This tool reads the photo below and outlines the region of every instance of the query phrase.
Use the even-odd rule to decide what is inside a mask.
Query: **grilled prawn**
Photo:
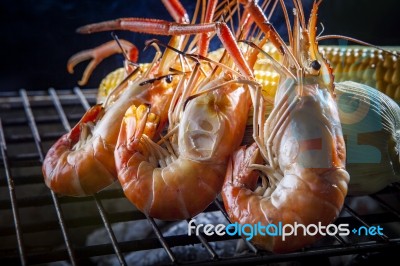
[[[208,86],[204,84],[197,91],[201,93],[211,87],[219,87],[212,92],[208,92],[190,100],[177,117],[182,117],[176,122],[172,122],[170,132],[175,132],[166,142],[165,148],[151,141],[158,121],[157,116],[143,106],[128,111],[124,118],[115,152],[119,180],[128,199],[139,209],[150,216],[165,220],[174,220],[192,217],[204,210],[216,197],[221,189],[226,169],[226,164],[229,156],[242,140],[251,101],[247,89],[240,85],[240,81],[231,81],[220,78],[211,82]],[[194,72],[192,77],[198,74]],[[201,197],[197,192],[201,192]]]
[[[163,138],[161,142],[165,143],[164,147],[152,141],[158,121],[157,113],[153,111],[153,106],[148,108],[141,106],[128,111],[124,118],[115,152],[119,180],[128,199],[141,211],[152,217],[165,220],[175,220],[193,217],[205,209],[217,196],[221,190],[229,156],[238,147],[242,140],[251,103],[250,93],[247,86],[258,86],[252,81],[251,71],[246,64],[242,65],[243,75],[251,74],[246,78],[231,78],[236,72],[226,74],[227,69],[218,70],[219,66],[224,69],[224,65],[218,64],[217,68],[210,69],[206,76],[200,73],[200,63],[196,64],[187,84],[182,83],[182,95],[171,111],[169,123],[168,138]],[[236,64],[244,63],[242,55],[239,59],[234,59]],[[233,41],[234,50],[239,54],[241,53]],[[200,197],[195,191],[202,192]],[[208,67],[202,66],[204,70]]]
[[[161,114],[159,130],[166,124],[167,113],[174,91],[176,83],[167,72],[172,60],[165,60],[158,63],[159,56],[155,57],[154,63],[143,74],[139,67],[134,71],[111,93],[103,104],[92,107],[71,131],[60,138],[49,150],[43,163],[43,173],[46,185],[57,193],[70,196],[85,196],[94,194],[114,182],[117,178],[117,172],[115,167],[114,152],[122,120],[127,109],[132,105],[148,104],[158,106]],[[173,58],[174,52],[167,50],[162,57]],[[179,40],[173,38],[170,42],[178,45]],[[134,80],[130,80],[131,76],[135,76]]]
[[[254,104],[254,136],[257,147],[253,145],[247,149],[241,148],[231,159],[225,180],[222,193],[225,207],[232,221],[244,224],[256,224],[260,221],[263,225],[283,223],[293,225],[297,222],[306,226],[320,223],[325,226],[334,221],[340,213],[347,191],[349,176],[345,168],[346,151],[333,90],[333,79],[329,65],[319,53],[316,41],[316,19],[319,2],[314,4],[308,25],[306,25],[300,1],[294,0],[295,5],[293,35],[291,39],[291,49],[283,46],[281,50],[286,57],[287,65],[280,65],[280,71],[286,73],[282,78],[275,99],[274,107],[266,122],[259,96]],[[279,237],[255,235],[252,241],[256,246],[275,252],[285,252],[299,249],[316,241],[321,235],[304,235],[300,231],[296,236],[292,235],[283,240]],[[255,169],[262,173],[263,186],[256,189],[259,176]],[[258,164],[258,150],[266,164]],[[251,5],[255,5],[255,1],[247,1]]]
[[[164,107],[168,108],[173,91],[172,84],[168,83],[164,79],[156,83],[143,83],[151,79],[154,74],[143,75],[141,73],[134,81],[130,81],[126,89],[121,93],[116,95],[113,101],[107,101],[102,105],[96,105],[89,110],[72,130],[60,138],[49,150],[43,163],[43,173],[46,185],[55,192],[63,195],[74,196],[82,196],[91,195],[99,191],[114,182],[117,178],[117,173],[115,168],[114,151],[122,119],[127,109],[133,104],[158,104],[160,108]],[[114,96],[112,92],[109,97]]]

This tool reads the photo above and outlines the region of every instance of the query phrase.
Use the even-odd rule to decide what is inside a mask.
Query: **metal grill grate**
[[[340,218],[335,223],[348,223],[350,227],[380,225],[384,228],[384,235],[371,237],[353,235],[349,237],[328,236],[312,246],[299,251],[287,254],[271,254],[258,250],[250,243],[245,241],[247,251],[233,256],[225,257],[219,256],[210,243],[229,241],[236,239],[228,236],[190,236],[186,234],[166,235],[154,219],[147,217],[138,211],[124,198],[121,188],[116,184],[92,197],[80,198],[58,197],[44,185],[41,170],[41,164],[48,148],[77,122],[85,111],[95,102],[96,90],[54,90],[29,92],[23,89],[18,92],[0,93],[0,146],[1,150],[0,173],[0,261],[9,264],[29,265],[60,261],[66,261],[73,265],[90,263],[90,258],[109,255],[115,256],[121,265],[127,265],[125,258],[128,253],[142,250],[163,249],[166,253],[170,264],[213,265],[253,263],[264,264],[271,262],[294,261],[307,264],[310,260],[324,262],[331,262],[328,258],[354,254],[367,259],[380,254],[393,255],[400,250],[400,184],[394,184],[378,194],[366,197],[348,197]],[[112,224],[147,220],[153,231],[153,236],[145,239],[118,241],[114,231]],[[179,246],[191,247],[199,242],[209,256],[197,261],[186,261],[179,258],[172,248]],[[107,244],[88,245],[85,241],[88,234],[97,228],[104,228],[108,238]],[[228,222],[222,203],[218,199],[204,212],[222,212]]]

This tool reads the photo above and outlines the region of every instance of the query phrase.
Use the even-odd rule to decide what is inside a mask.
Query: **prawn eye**
[[[172,75],[168,75],[165,77],[165,81],[168,83],[171,83],[173,80],[173,76]]]
[[[321,64],[316,60],[315,60],[311,62],[311,68],[316,71],[319,71],[321,67]]]

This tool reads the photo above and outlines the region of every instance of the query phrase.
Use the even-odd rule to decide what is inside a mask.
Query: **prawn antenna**
[[[398,52],[393,52],[385,49],[376,45],[353,38],[348,36],[340,35],[326,35],[322,36],[316,37],[317,41],[333,39],[340,39],[345,40],[356,43],[362,45],[371,47],[379,50],[392,55],[396,57],[400,57],[400,54],[396,53]]]
[[[120,41],[117,35],[112,31],[111,34],[112,38],[114,39],[121,50],[122,53],[127,63],[132,66],[137,67],[139,66],[139,64],[132,62],[127,55],[127,54],[126,50],[124,50]]]
[[[325,30],[325,28],[322,22],[320,24],[322,29],[320,30],[322,31],[318,34],[317,39],[320,37]]]
[[[258,50],[267,57],[267,58],[271,63],[274,69],[281,75],[289,76],[296,80],[296,77],[290,72],[291,71],[277,61],[270,55],[261,48],[254,43],[250,41],[244,40],[240,40],[237,42],[241,42],[246,44],[253,48]]]
[[[221,63],[215,61],[207,57],[198,54],[186,53],[168,45],[163,43],[156,39],[154,39],[146,41],[146,47],[153,44],[156,44],[163,47],[170,49],[183,56],[192,60],[198,64],[200,64],[200,60],[203,61],[219,66],[233,73],[238,76],[241,76],[241,74],[229,67]]]
[[[159,46],[163,46],[161,47],[167,48],[177,53],[186,57],[186,53],[171,46],[167,44],[162,43],[162,42],[157,39],[150,39],[152,40],[148,40],[145,42],[145,46],[144,50],[148,48],[147,47],[152,45],[153,44],[157,44]]]
[[[132,77],[138,73],[139,73],[140,69],[140,67],[138,66],[130,73],[113,89],[108,95],[103,104],[104,109],[105,108],[109,105],[112,98],[117,97],[118,97],[125,87],[125,86]]]

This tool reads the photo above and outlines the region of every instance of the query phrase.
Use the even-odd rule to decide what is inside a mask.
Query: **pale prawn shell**
[[[341,146],[343,138],[341,126],[337,109],[336,103],[328,90],[318,88],[317,84],[303,86],[303,95],[300,100],[288,116],[288,124],[285,128],[281,138],[275,138],[273,146],[279,161],[280,168],[284,173],[293,172],[297,173],[298,168],[319,168],[344,167],[344,162],[337,159],[345,159],[344,146]],[[289,96],[294,94],[295,86],[290,86],[291,89],[285,93],[288,97],[287,101],[288,106],[292,100]],[[264,136],[267,140],[270,133],[270,129],[266,128]],[[276,116],[276,121],[280,118]]]
[[[335,101],[328,90],[319,88],[317,84],[303,85],[303,95],[293,111],[289,114],[288,123],[281,137],[274,141],[273,150],[277,155],[280,169],[284,175],[270,199],[263,198],[261,202],[262,217],[266,223],[281,221],[285,224],[301,223],[305,225],[321,223],[326,226],[337,218],[342,208],[347,191],[347,185],[349,181],[349,176],[345,170],[345,147],[339,118]],[[286,242],[274,237],[273,250],[277,252],[291,250],[313,243],[321,235],[309,236],[287,236]],[[262,244],[266,240],[254,238],[254,243]],[[290,88],[295,90],[295,85]]]
[[[365,195],[377,192],[393,182],[400,181],[400,177],[399,172],[395,170],[399,164],[399,149],[400,111],[400,107],[392,99],[376,89],[356,82],[347,81],[336,84],[336,100],[337,102],[344,135],[346,140],[347,154],[346,168],[350,174],[349,195]]]
[[[188,103],[180,123],[186,126],[179,127],[179,136],[178,143],[181,156],[196,161],[211,162],[214,164],[225,164],[234,147],[238,147],[242,140],[245,128],[243,121],[247,122],[247,118],[249,107],[249,98],[247,88],[239,87],[231,91],[224,92],[224,89],[203,95]],[[217,80],[216,84],[222,80]]]
[[[223,189],[224,204],[232,221],[252,225],[260,223],[265,226],[282,224],[295,226],[296,222],[304,226],[327,226],[338,217],[347,194],[349,175],[345,169],[346,151],[336,103],[333,94],[333,77],[329,65],[318,52],[316,25],[317,10],[320,2],[314,2],[307,29],[304,28],[305,22],[301,10],[301,5],[295,9],[295,22],[292,29],[293,45],[287,49],[293,51],[288,61],[293,61],[293,64],[284,62],[284,66],[293,71],[281,80],[276,95],[274,108],[264,125],[264,135],[260,137],[262,132],[255,127],[256,142],[267,165],[255,165],[251,168],[260,170],[268,179],[269,184],[264,184],[265,192],[261,189],[253,190],[259,175],[245,172],[248,165],[253,164],[244,151],[233,156],[233,163],[229,166]],[[313,243],[318,239],[323,237],[323,233],[319,234],[317,228],[314,235],[306,232],[288,235],[285,240],[276,232],[276,236],[256,234],[251,241],[261,248],[276,252],[285,252],[297,250]],[[320,63],[317,67],[309,64],[316,61]],[[290,79],[296,76],[296,82]],[[236,164],[240,169],[235,171]]]
[[[253,173],[245,173],[249,162],[243,161],[243,150],[234,156],[234,163],[229,166],[223,189],[223,197],[226,208],[231,219],[242,224],[255,224],[260,223],[265,226],[271,224],[278,225],[279,223],[292,225],[296,222],[307,226],[312,224],[326,226],[333,222],[339,215],[346,196],[349,176],[345,169],[345,147],[335,101],[328,90],[319,88],[317,84],[303,85],[303,95],[298,101],[286,119],[287,123],[281,126],[277,135],[272,144],[272,151],[279,162],[279,169],[274,169],[282,174],[282,178],[270,196],[260,196],[253,192],[258,175]],[[260,248],[280,253],[296,250],[313,243],[322,236],[318,234],[314,235],[290,235],[284,240],[279,236],[262,235],[258,234],[253,237],[252,242]],[[284,89],[286,93],[277,95],[290,95],[296,92],[296,85]],[[280,117],[276,116],[272,124],[276,124]],[[292,101],[288,100],[288,105]],[[250,150],[255,148],[251,146]]]

